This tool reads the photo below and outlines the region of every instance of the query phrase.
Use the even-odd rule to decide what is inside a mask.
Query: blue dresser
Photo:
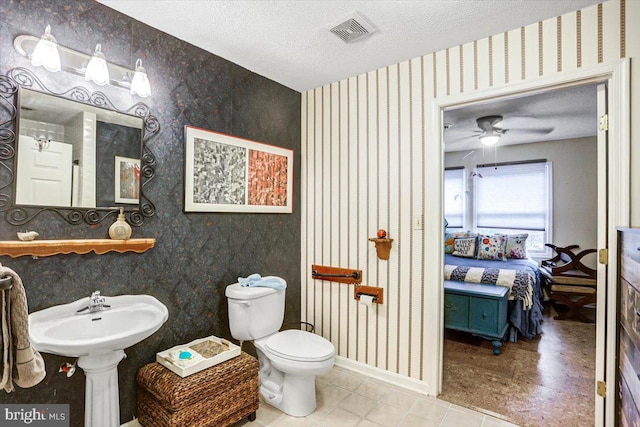
[[[444,281],[445,292],[444,315],[446,328],[467,332],[492,341],[494,354],[499,355],[502,341],[506,334],[508,327],[507,311],[508,307],[508,287],[451,281]]]

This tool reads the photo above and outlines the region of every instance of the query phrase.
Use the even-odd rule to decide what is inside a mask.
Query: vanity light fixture
[[[135,71],[131,83],[130,93],[133,95],[138,95],[142,97],[149,97],[151,93],[150,84],[147,76],[146,71],[142,66],[141,58],[138,58],[135,65]]]
[[[56,39],[51,34],[51,26],[47,24],[45,32],[37,42],[31,56],[31,64],[34,66],[42,66],[49,71],[54,72],[60,71],[61,67],[61,62]]]
[[[94,54],[90,55],[59,45],[56,40],[50,33],[50,26],[47,25],[44,35],[40,38],[29,35],[19,35],[14,40],[14,48],[23,56],[31,60],[33,66],[42,66],[48,70],[55,72],[61,69],[74,74],[82,76],[86,79],[94,82],[99,85],[109,85],[129,90],[131,94],[147,98],[151,93],[149,81],[145,70],[142,66],[140,58],[137,60],[135,70],[111,63],[106,60],[101,50],[101,44],[97,45]]]
[[[106,60],[104,55],[101,50],[101,44],[97,44],[95,51],[88,64],[86,68],[85,75],[85,80],[92,81],[97,84],[102,86],[109,82],[109,72]]]

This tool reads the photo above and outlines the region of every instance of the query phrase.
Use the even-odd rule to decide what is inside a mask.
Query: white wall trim
[[[121,427],[141,427],[141,426],[137,419],[135,417],[134,419],[121,425]]]
[[[427,383],[404,375],[398,374],[360,362],[341,356],[336,356],[335,363],[336,366],[376,379],[398,386],[423,394],[434,396],[430,391],[431,387]]]
[[[434,99],[432,104],[428,134],[429,140],[441,142],[430,146],[440,148],[440,155],[433,154],[432,161],[438,162],[433,169],[438,171],[441,182],[444,165],[443,110],[448,107],[459,107],[480,102],[582,84],[609,81],[609,105],[610,127],[608,154],[609,199],[608,248],[609,249],[607,311],[609,318],[616,319],[616,256],[617,246],[615,226],[629,226],[630,213],[630,60],[626,58],[607,63],[534,79],[468,94]],[[443,287],[437,285],[443,281],[442,264],[435,266],[435,260],[440,261],[441,256],[435,256],[428,264],[432,267],[436,286],[427,286],[428,293],[426,301],[436,301],[432,306],[436,320],[428,325],[426,341],[436,343],[428,353],[427,377],[435,378],[434,383],[428,386],[429,394],[438,395],[442,389],[443,344]],[[425,247],[427,253],[440,254],[443,244],[442,221],[436,220],[442,217],[442,184],[439,188],[440,195],[432,203],[435,219],[425,218]],[[596,419],[596,425],[614,425],[615,409],[615,357],[607,357],[606,377],[611,379],[607,385],[607,395],[604,419]],[[616,322],[607,322],[606,351],[608,355],[615,354],[616,342]]]

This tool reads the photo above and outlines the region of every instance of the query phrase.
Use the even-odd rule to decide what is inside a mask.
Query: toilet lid
[[[299,330],[286,330],[275,334],[266,340],[265,346],[272,352],[280,357],[292,360],[311,361],[318,361],[325,360],[331,357],[335,354],[335,347],[331,342],[320,336],[312,333]]]

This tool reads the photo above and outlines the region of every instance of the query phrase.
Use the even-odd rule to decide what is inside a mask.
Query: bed
[[[541,332],[542,312],[542,293],[539,268],[536,262],[530,259],[486,260],[460,257],[445,253],[444,280],[500,285],[510,287],[508,316],[510,325],[508,334],[510,342],[516,342],[519,334],[530,340]]]

